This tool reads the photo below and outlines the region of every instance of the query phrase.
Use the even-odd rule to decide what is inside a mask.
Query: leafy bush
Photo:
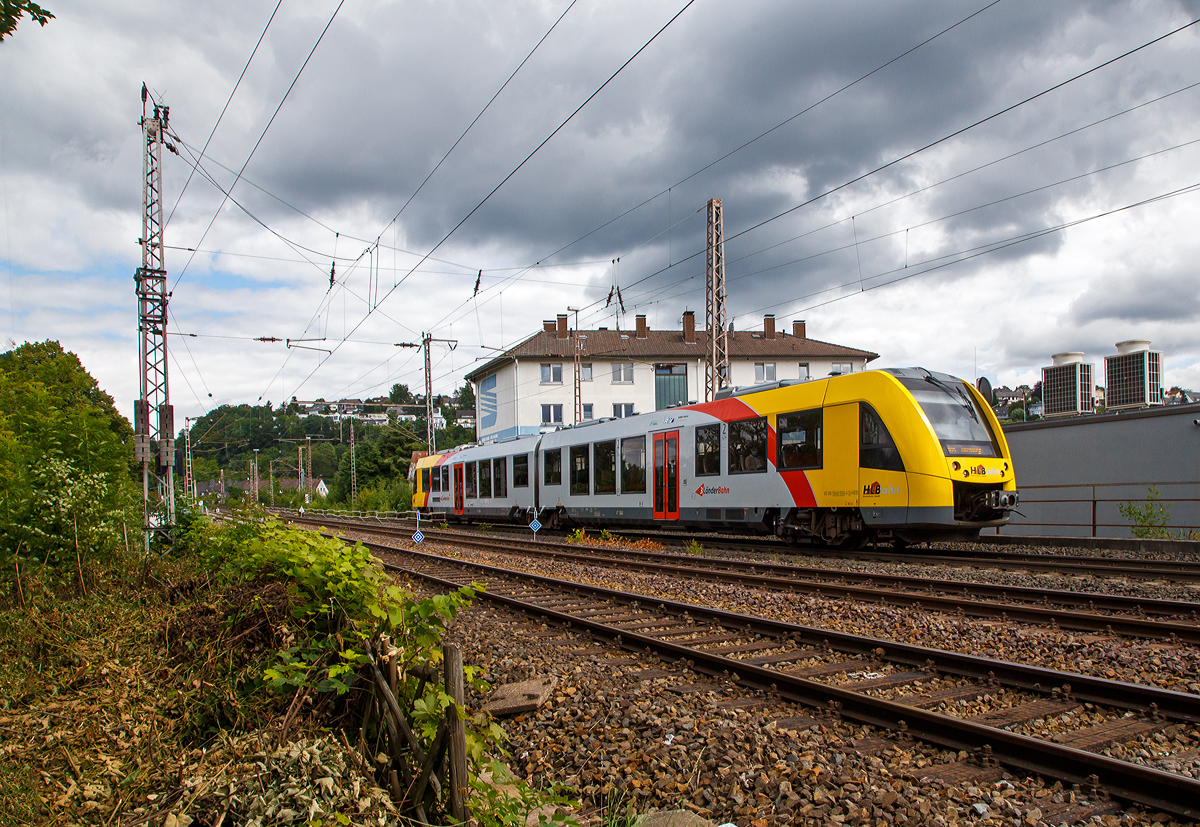
[[[1177,537],[1165,527],[1170,521],[1169,511],[1172,503],[1161,503],[1159,489],[1153,485],[1148,487],[1145,501],[1141,503],[1134,501],[1118,505],[1119,512],[1130,524],[1131,537],[1147,539],[1171,539]]]

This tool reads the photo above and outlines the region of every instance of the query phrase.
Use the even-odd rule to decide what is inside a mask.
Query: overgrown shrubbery
[[[141,527],[140,494],[132,480],[132,428],[73,354],[64,352],[55,341],[24,345],[0,356],[0,542],[7,560],[0,576],[12,583],[23,601],[22,576],[29,576],[50,587],[76,580],[83,589],[87,563],[107,560],[132,541],[128,533]]]
[[[446,790],[440,798],[414,795],[415,779],[422,773],[420,755],[445,749],[445,721],[452,715],[466,721],[465,749],[476,769],[482,768],[485,754],[498,748],[503,732],[484,713],[469,718],[447,693],[440,679],[441,639],[447,625],[476,594],[470,587],[421,599],[390,581],[365,548],[286,526],[248,510],[219,525],[198,522],[187,533],[187,542],[222,583],[256,583],[277,580],[289,588],[293,628],[275,636],[287,641],[264,676],[276,691],[296,693],[293,707],[311,693],[341,701],[324,703],[328,718],[341,719],[344,730],[359,735],[358,747],[367,762],[384,753],[388,758],[381,766],[381,783],[388,783],[387,768],[396,769],[393,760],[403,752],[411,763],[399,773],[413,778],[406,790],[392,775],[393,794],[405,809],[429,819],[447,811]],[[380,746],[396,736],[395,721],[388,722],[390,702],[378,681],[389,657],[395,661],[391,693],[416,740]],[[487,823],[510,823],[503,810],[476,786],[475,805],[488,811]],[[465,682],[481,691],[488,689],[469,665],[463,669]]]

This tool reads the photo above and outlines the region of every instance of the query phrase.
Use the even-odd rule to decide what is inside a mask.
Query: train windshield
[[[918,402],[935,431],[946,456],[981,457],[999,457],[999,451],[983,412],[962,382],[957,380],[943,381],[931,375],[923,379],[907,378],[901,381]]]

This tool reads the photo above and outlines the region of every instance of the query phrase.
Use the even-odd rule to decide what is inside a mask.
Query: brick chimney
[[[694,311],[685,311],[683,315],[683,341],[688,344],[696,344],[695,327],[695,316]]]
[[[556,322],[552,319],[548,320],[543,320],[543,331],[546,332],[551,333],[555,332],[556,328]]]
[[[568,338],[568,314],[558,314],[557,319],[557,339],[564,339]]]
[[[645,314],[640,314],[636,316],[636,338],[640,339],[644,339],[648,338],[648,329]]]
[[[775,318],[773,314],[765,314],[764,319],[764,339],[776,339],[775,322]]]
[[[804,320],[793,320],[793,335],[798,338],[806,338],[806,326]]]

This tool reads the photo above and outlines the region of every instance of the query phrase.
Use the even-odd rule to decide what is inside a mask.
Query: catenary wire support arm
[[[436,430],[433,417],[434,413],[432,386],[432,370],[430,345],[435,342],[448,344],[452,350],[457,346],[457,340],[443,339],[436,339],[427,333],[422,336],[422,345],[424,353],[425,394],[427,436],[427,451],[429,455],[436,453]]]

